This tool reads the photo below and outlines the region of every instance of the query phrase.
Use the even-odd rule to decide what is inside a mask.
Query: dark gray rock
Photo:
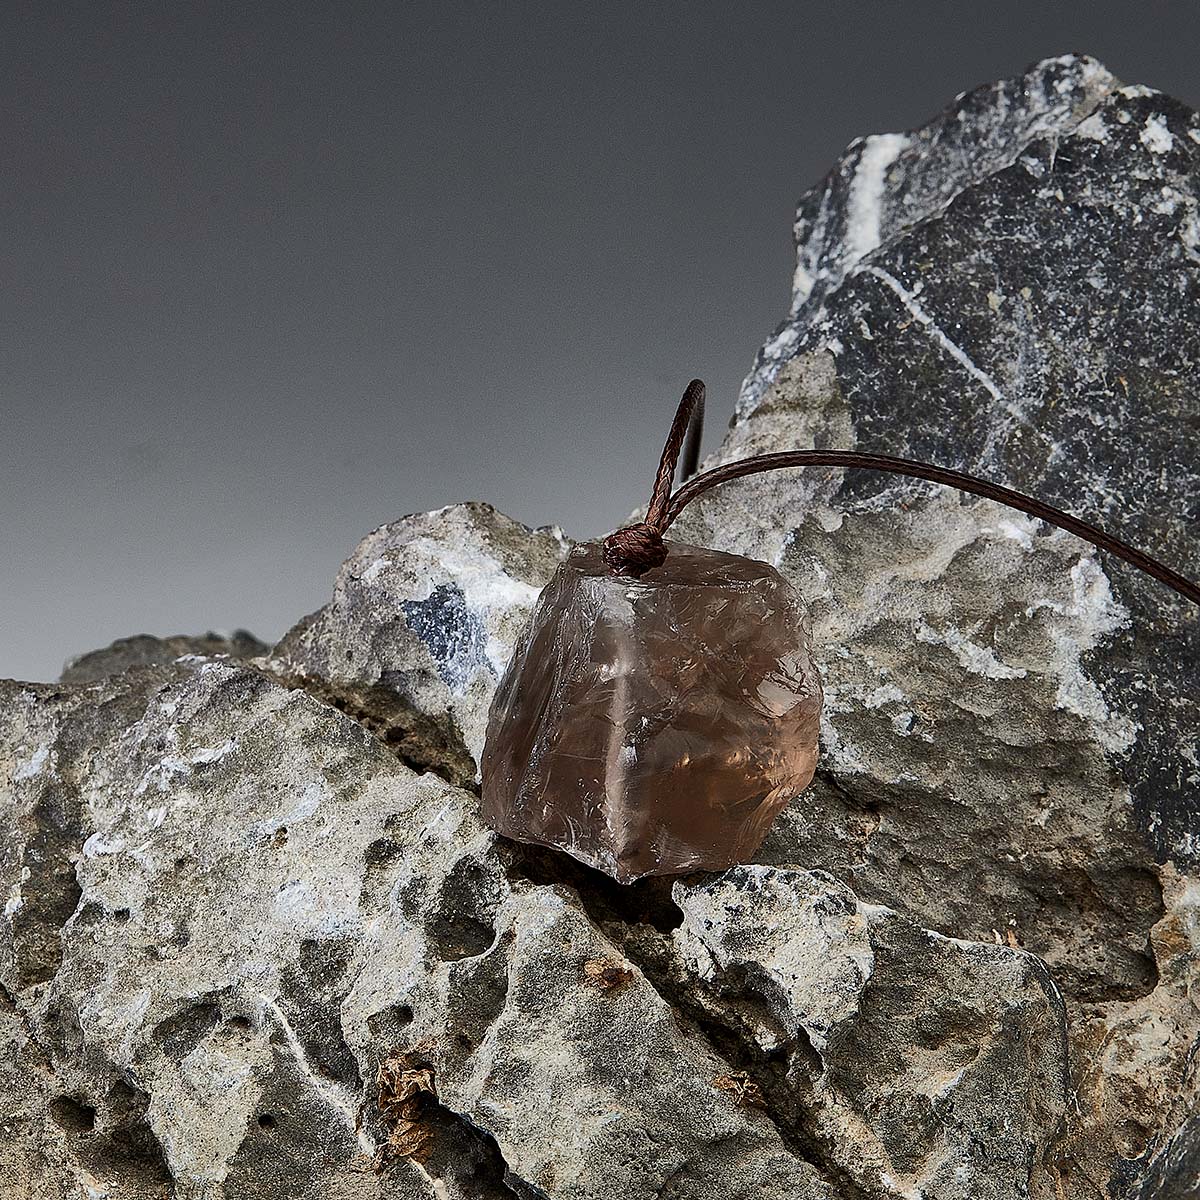
[[[1052,139],[1072,130],[1118,83],[1101,64],[1087,57],[1065,56],[1037,64],[1024,75],[984,86],[965,94],[929,124],[910,132],[871,135],[854,141],[821,185],[808,192],[799,203],[794,228],[797,257],[791,314],[761,351],[743,390],[740,412],[754,403],[780,364],[793,355],[806,327],[821,313],[825,298],[837,290],[860,262],[929,217],[940,215],[959,194],[1013,163],[1033,140]]]
[[[976,473],[1035,494],[1114,531],[1194,576],[1200,573],[1200,477],[1194,448],[1200,439],[1200,325],[1191,316],[1200,297],[1200,117],[1177,102],[1142,87],[1120,88],[1096,63],[1070,58],[1043,64],[1021,80],[973,92],[929,128],[879,150],[870,138],[841,162],[828,183],[802,201],[797,229],[799,262],[831,264],[809,289],[744,388],[740,412],[746,414],[790,356],[832,350],[857,449],[920,458]],[[1110,755],[1130,785],[1138,830],[1153,839],[1158,858],[1196,865],[1200,851],[1193,779],[1200,737],[1200,625],[1186,603],[1118,561],[1104,561],[1117,604],[1137,617],[1095,653],[1093,712],[1138,728]],[[841,496],[864,505],[893,503],[927,490],[860,472],[847,478]],[[841,230],[841,252],[829,252],[829,229]]]
[[[1138,1200],[1196,1200],[1200,1195],[1200,1117],[1193,1116],[1186,1121],[1172,1140],[1148,1162],[1137,1194]]]

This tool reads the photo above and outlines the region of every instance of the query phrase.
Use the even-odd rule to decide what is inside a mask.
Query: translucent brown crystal
[[[595,541],[577,546],[546,586],[497,691],[490,711],[482,768],[484,816],[495,830],[514,839],[558,848],[626,883],[646,875],[724,868],[752,857],[782,806],[810,782],[816,762],[821,686],[811,658],[811,638],[802,602],[780,574],[767,563],[669,541],[666,561],[637,578],[613,574]]]

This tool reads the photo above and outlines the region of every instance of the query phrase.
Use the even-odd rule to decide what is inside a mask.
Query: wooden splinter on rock
[[[802,466],[859,467],[926,479],[989,498],[1060,527],[1129,562],[1200,605],[1200,588],[1153,558],[1098,529],[1036,499],[960,472],[899,458],[848,451],[795,451],[756,456],[716,467],[671,491],[682,446],[685,478],[696,468],[705,386],[695,379],[685,391],[666,442],[645,520],[574,548],[543,590],[492,701],[482,763],[483,816],[496,831],[515,840],[557,848],[625,883],[645,876],[721,869],[752,858],[783,806],[810,783],[817,762],[822,686],[812,659],[810,628],[803,602],[773,566],[744,557],[664,540],[663,535],[689,501],[722,482],[763,471]]]

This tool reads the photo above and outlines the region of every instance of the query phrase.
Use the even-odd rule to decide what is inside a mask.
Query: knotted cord
[[[931,481],[998,502],[1060,528],[1125,561],[1163,583],[1193,603],[1200,606],[1200,587],[1148,554],[1105,531],[1033,497],[962,472],[903,458],[852,451],[799,450],[757,455],[725,464],[698,475],[693,474],[697,463],[704,408],[705,387],[700,380],[692,380],[683,395],[665,443],[645,520],[616,530],[604,540],[604,559],[615,572],[635,576],[662,564],[668,555],[663,535],[687,505],[708,490],[731,480],[778,469],[818,466],[867,469]],[[676,469],[686,439],[682,485],[672,493]]]

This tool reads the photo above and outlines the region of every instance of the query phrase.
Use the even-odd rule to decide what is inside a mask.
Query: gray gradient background
[[[0,227],[4,238],[0,357],[0,675],[50,680],[65,657],[125,635],[247,627],[268,640],[327,598],[336,568],[367,530],[407,512],[479,497],[530,524],[557,522],[573,535],[603,533],[643,499],[675,400],[692,374],[709,381],[711,448],[757,348],[788,309],[793,203],[855,135],[919,125],[960,91],[1069,49],[1097,54],[1121,77],[1200,103],[1200,18],[1195,5],[883,3],[771,4],[178,4],[40,3],[5,4],[0,21]]]

